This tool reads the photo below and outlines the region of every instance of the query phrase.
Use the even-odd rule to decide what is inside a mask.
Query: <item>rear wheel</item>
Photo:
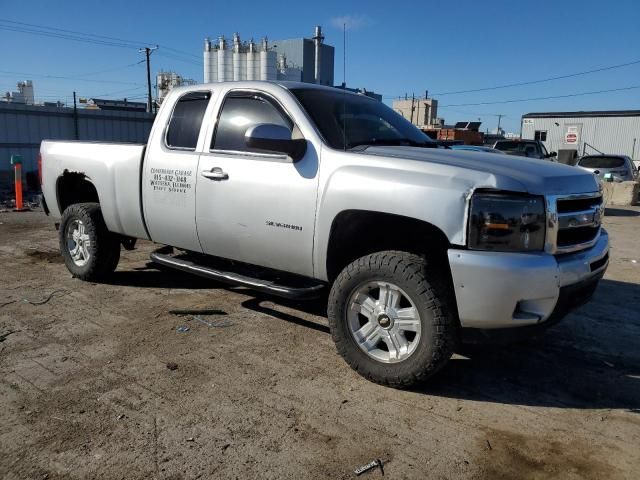
[[[328,312],[332,335],[338,351],[354,370],[374,382],[395,387],[407,387],[425,380],[434,374],[447,363],[453,352],[457,331],[450,291],[443,279],[443,272],[428,269],[424,258],[405,252],[383,251],[360,258],[349,265],[339,274],[331,289]]]
[[[69,206],[63,213],[59,229],[60,248],[68,269],[74,276],[83,280],[91,281],[100,279],[111,273],[116,269],[120,256],[120,242],[117,236],[108,231],[101,213],[100,205],[96,203],[80,203]]]

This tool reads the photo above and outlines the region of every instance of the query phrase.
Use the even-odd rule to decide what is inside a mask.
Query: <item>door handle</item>
[[[215,167],[210,170],[205,170],[201,172],[201,175],[206,178],[214,180],[227,180],[230,176],[219,167]]]

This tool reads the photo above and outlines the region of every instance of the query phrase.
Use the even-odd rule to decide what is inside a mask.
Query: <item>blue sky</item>
[[[324,0],[320,2],[239,1],[235,2],[171,1],[29,1],[29,5],[0,0],[0,19],[17,21],[161,45],[160,50],[152,56],[152,71],[165,68],[202,81],[202,46],[204,37],[239,32],[244,39],[266,35],[273,39],[310,36],[314,25],[323,24],[327,43],[336,46],[336,83],[343,81],[341,23],[347,20],[347,84],[380,92],[388,103],[393,96],[430,91],[440,101],[440,114],[448,122],[482,119],[484,128],[495,128],[498,114],[505,114],[501,124],[509,131],[518,131],[521,114],[532,111],[620,109],[640,109],[640,89],[558,99],[487,105],[468,104],[561,95],[640,85],[640,63],[613,70],[532,85],[460,94],[440,95],[436,94],[547,78],[640,60],[640,1],[634,0],[590,1],[444,1],[388,2]],[[74,89],[81,96],[142,97],[145,92],[145,70],[137,49],[88,44],[0,29],[0,44],[4,46],[0,66],[0,91],[14,89],[16,80],[31,78],[35,84],[36,96],[43,100],[68,99]],[[70,79],[45,78],[40,75],[74,77]],[[169,48],[191,55],[179,54]]]

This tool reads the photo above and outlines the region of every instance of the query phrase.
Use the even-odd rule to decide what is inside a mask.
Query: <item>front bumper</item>
[[[496,329],[540,324],[549,320],[554,321],[560,319],[573,308],[589,299],[608,265],[609,242],[607,233],[603,228],[597,243],[591,248],[575,253],[555,256],[547,253],[532,254],[462,250],[450,249],[448,254],[461,326],[467,328]]]

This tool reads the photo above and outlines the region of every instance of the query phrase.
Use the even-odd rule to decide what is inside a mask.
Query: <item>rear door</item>
[[[211,91],[188,92],[179,97],[171,111],[162,111],[156,121],[146,157],[142,182],[143,205],[146,224],[153,241],[194,251],[201,251],[196,228],[195,216],[196,202],[196,180],[199,156],[198,144],[204,116],[211,97]]]
[[[263,92],[251,91],[231,91],[225,97],[218,115],[216,129],[209,147],[201,156],[197,181],[196,216],[200,242],[205,253],[309,276],[313,274],[313,241],[317,187],[318,157],[313,148],[308,148],[304,157],[295,163],[286,155],[251,150],[244,144],[244,133],[254,125],[264,123],[276,124],[292,130],[294,137],[301,134],[293,118],[275,98]]]

